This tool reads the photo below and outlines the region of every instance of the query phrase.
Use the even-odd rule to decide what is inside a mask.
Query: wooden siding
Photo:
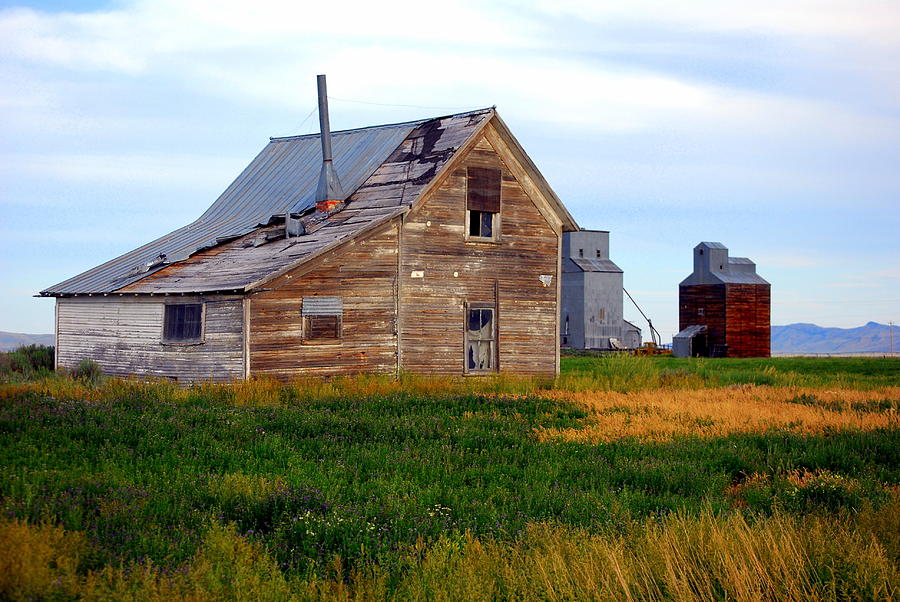
[[[249,345],[250,361],[249,370],[252,375],[270,375],[283,380],[306,375],[327,375],[393,371],[397,370],[396,315],[396,283],[399,218],[368,235],[281,276],[267,284],[266,289],[251,294],[249,300]],[[303,341],[302,298],[315,296],[343,298],[342,334],[340,341]]]
[[[466,303],[488,303],[497,305],[499,370],[507,372],[553,375],[557,370],[558,330],[559,224],[550,225],[536,203],[546,203],[542,198],[532,199],[512,172],[523,170],[508,153],[501,156],[487,138],[497,134],[488,127],[474,147],[404,220],[401,242],[400,273],[400,351],[403,369],[423,373],[462,374],[464,365],[464,331]],[[466,167],[498,168],[502,170],[501,209],[499,219],[500,236],[498,242],[473,242],[466,238]],[[542,275],[553,276],[550,285],[545,287],[538,278]]]
[[[769,357],[771,336],[770,321],[770,285],[748,284],[727,284],[726,307],[728,357]]]
[[[178,302],[204,302],[204,337],[202,343],[190,345],[162,344],[162,337],[165,297],[115,297],[64,297],[57,300],[57,335],[58,367],[75,368],[81,360],[90,359],[99,363],[105,374],[120,376],[132,375],[171,378],[181,381],[227,381],[243,377],[242,301],[240,297],[211,296],[207,297],[177,297]]]
[[[726,344],[727,331],[725,298],[726,292],[724,284],[707,284],[705,285],[687,285],[679,287],[679,331],[694,325],[707,325],[707,347],[711,350],[714,345],[722,345]],[[703,309],[703,316],[699,315],[699,309]]]
[[[710,349],[715,345],[728,345],[728,357],[768,357],[770,353],[770,286],[758,284],[717,284],[713,285],[688,285],[680,287],[679,318],[679,329],[694,325],[706,325],[708,329],[708,344]],[[703,308],[704,316],[698,315],[698,308]]]

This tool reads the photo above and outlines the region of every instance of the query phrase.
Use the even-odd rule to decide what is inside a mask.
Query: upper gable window
[[[166,304],[164,312],[163,343],[194,343],[202,341],[203,307],[201,303],[179,304]]]
[[[308,342],[340,342],[342,334],[342,320],[343,314],[342,297],[303,297],[301,312],[303,319],[303,341]]]
[[[471,238],[498,239],[498,230],[501,194],[501,169],[470,167],[467,170],[467,186],[466,191],[468,230],[468,236]]]

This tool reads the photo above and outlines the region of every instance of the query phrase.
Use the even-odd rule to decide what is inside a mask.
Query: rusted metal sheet
[[[315,235],[305,235],[258,247],[258,253],[245,247],[233,238],[247,235],[288,209],[292,213],[305,213],[313,207],[321,163],[319,134],[273,139],[207,211],[193,223],[111,261],[41,292],[44,296],[116,292],[201,292],[241,289],[251,283],[372,224],[382,222],[412,203],[459,148],[494,111],[487,109],[447,117],[333,133],[334,163],[346,191],[352,193],[344,208],[355,212],[354,227],[341,228],[344,210],[327,218]],[[187,261],[199,255],[211,264],[191,270]],[[203,269],[225,268],[221,276]],[[154,284],[142,286],[144,279]]]

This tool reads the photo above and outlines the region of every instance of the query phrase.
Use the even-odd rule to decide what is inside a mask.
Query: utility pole
[[[894,325],[893,321],[889,321],[890,346],[890,355],[893,356],[894,354],[893,333]]]

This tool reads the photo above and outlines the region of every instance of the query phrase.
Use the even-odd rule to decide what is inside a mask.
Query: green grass
[[[811,592],[880,592],[890,571],[870,563],[900,563],[895,517],[900,483],[900,429],[836,430],[812,437],[778,429],[717,438],[681,437],[655,444],[627,438],[600,445],[537,440],[534,429],[578,427],[587,413],[578,405],[541,398],[542,383],[487,382],[485,395],[448,386],[446,392],[417,393],[415,380],[395,389],[372,377],[356,387],[312,389],[259,383],[258,403],[243,406],[224,388],[194,388],[176,397],[174,385],[105,385],[61,380],[57,389],[29,389],[19,384],[0,385],[0,516],[10,534],[6,541],[0,528],[0,556],[15,557],[26,539],[38,558],[53,558],[58,546],[78,551],[69,573],[41,577],[45,590],[0,582],[0,597],[57,595],[77,572],[82,593],[94,575],[106,575],[103,587],[135,587],[135,571],[188,572],[225,598],[235,594],[228,554],[245,559],[245,575],[318,598],[349,585],[374,588],[362,597],[439,595],[439,580],[459,579],[480,562],[511,588],[493,594],[552,596],[547,589],[530,590],[534,575],[510,578],[509,570],[539,571],[544,552],[574,558],[593,545],[623,553],[623,564],[639,552],[666,563],[670,529],[684,529],[702,547],[709,534],[745,528],[748,536],[782,529],[813,530],[798,561]],[[896,360],[849,359],[693,360],[615,357],[564,359],[561,383],[624,390],[758,383],[874,387],[897,384]],[[175,577],[148,577],[158,589]],[[819,404],[816,397],[799,395],[796,404]],[[678,584],[645,583],[663,593]],[[894,398],[877,411],[897,412]],[[479,541],[496,553],[485,561]],[[48,568],[68,566],[60,559],[45,561]],[[535,539],[535,524],[541,528],[549,540]],[[42,531],[21,531],[20,520]],[[496,395],[507,388],[517,395]],[[120,575],[114,567],[132,567]]]
[[[628,380],[632,384],[636,380],[651,389],[661,385],[710,386],[722,386],[746,384],[777,386],[829,386],[853,388],[872,388],[897,385],[900,381],[900,358],[820,358],[798,357],[750,358],[677,358],[669,356],[634,358],[619,355],[594,357],[578,356],[564,356],[561,360],[562,378],[589,375],[601,378],[623,372],[616,364],[621,364],[633,372],[638,371],[641,378]]]
[[[534,427],[571,427],[584,413],[578,407],[536,399],[501,399],[472,396],[425,399],[410,395],[342,401],[300,401],[288,408],[238,408],[197,400],[184,406],[125,397],[114,403],[84,403],[23,396],[3,401],[0,423],[4,444],[0,453],[0,507],[7,517],[37,522],[47,518],[69,530],[86,531],[93,546],[92,566],[147,558],[160,565],[178,565],[194,553],[204,530],[213,522],[235,522],[241,532],[260,540],[289,571],[323,567],[335,553],[348,561],[372,560],[389,566],[399,561],[399,548],[449,532],[500,537],[515,536],[530,522],[546,521],[598,530],[614,530],[634,520],[664,515],[676,510],[727,509],[734,503],[725,490],[752,473],[784,474],[794,469],[822,470],[851,479],[866,500],[884,500],[883,484],[900,484],[900,435],[896,430],[835,432],[818,438],[771,432],[709,440],[687,438],[660,445],[627,440],[601,445],[540,443],[531,435]],[[754,508],[769,509],[778,502],[779,488],[755,491]],[[831,508],[853,510],[860,504],[854,499]]]

